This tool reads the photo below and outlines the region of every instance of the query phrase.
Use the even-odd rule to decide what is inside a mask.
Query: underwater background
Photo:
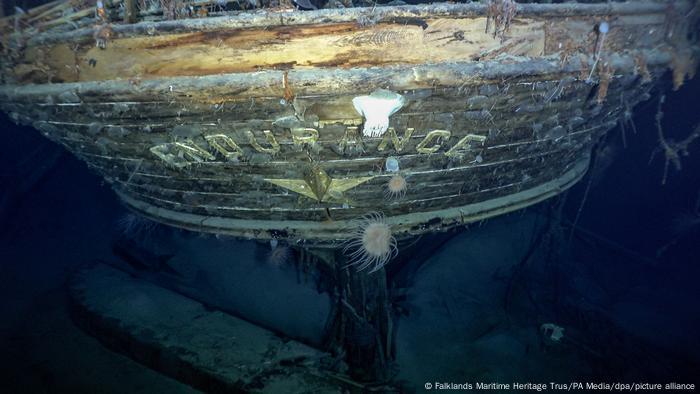
[[[678,170],[671,162],[664,185],[664,154],[660,153],[656,122],[660,95],[665,94],[662,124],[666,137],[680,142],[700,126],[700,77],[690,81],[678,91],[673,91],[667,74],[649,100],[634,107],[630,123],[614,128],[595,151],[589,172],[573,189],[530,208],[442,234],[423,237],[386,267],[392,286],[392,308],[396,315],[394,377],[405,392],[424,392],[427,382],[530,382],[663,383],[700,384],[700,138],[690,144]],[[193,289],[188,294],[210,306],[268,327],[278,327],[282,334],[314,345],[330,312],[328,288],[319,272],[310,271],[300,261],[299,251],[256,242],[202,235],[153,224],[130,213],[100,177],[88,170],[85,164],[32,129],[15,125],[4,113],[0,117],[0,369],[0,393],[185,393],[198,391],[134,361],[87,334],[71,311],[68,290],[76,271],[96,263],[123,264],[134,276],[165,285],[173,266],[179,275],[191,262],[201,268],[186,285]],[[160,313],[145,301],[133,308],[134,315]],[[162,260],[170,265],[139,266],[144,260]],[[359,332],[357,340],[360,345],[369,333]]]

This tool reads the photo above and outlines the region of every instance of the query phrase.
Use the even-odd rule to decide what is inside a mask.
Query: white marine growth
[[[365,120],[362,132],[365,137],[379,137],[389,128],[389,117],[402,108],[406,101],[404,97],[397,93],[387,90],[381,89],[377,89],[369,95],[355,97],[352,101],[356,111],[365,118]]]
[[[397,243],[391,232],[390,226],[386,223],[383,214],[375,212],[367,215],[360,220],[351,239],[349,240],[344,249],[345,254],[352,251],[349,255],[349,265],[355,265],[358,272],[372,266],[370,273],[371,273],[379,270],[398,254]]]

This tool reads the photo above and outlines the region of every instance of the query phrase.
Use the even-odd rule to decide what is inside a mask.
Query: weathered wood
[[[148,79],[164,77],[250,72],[258,70],[381,66],[432,62],[485,60],[504,55],[534,57],[561,52],[564,48],[585,46],[585,53],[592,54],[597,40],[594,29],[598,21],[590,15],[578,17],[534,19],[521,12],[506,36],[498,37],[486,33],[487,17],[445,14],[438,14],[427,17],[393,17],[367,24],[352,21],[338,22],[330,19],[321,24],[248,24],[240,27],[233,21],[217,29],[215,20],[208,18],[205,31],[194,27],[186,32],[161,32],[156,29],[131,36],[121,35],[112,26],[98,26],[79,42],[73,42],[68,39],[55,43],[31,42],[21,61],[13,67],[14,78],[21,82],[43,82],[47,80],[64,82],[127,79]],[[628,49],[628,40],[640,34],[628,34],[643,22],[648,32],[644,37],[650,48],[663,43],[666,20],[664,14],[623,14],[615,21],[615,28],[606,39],[606,48],[613,53]],[[95,38],[107,28],[110,34],[96,47]]]
[[[37,17],[37,15],[42,16],[54,9],[58,6],[62,8],[66,7],[68,5],[62,0],[55,0],[48,3],[26,10],[26,16],[31,20]],[[0,18],[0,27],[5,27],[12,24],[15,17],[15,15],[10,15]]]
[[[387,279],[385,270],[381,269],[371,275],[359,271],[353,267],[347,267],[339,271],[337,280],[341,301],[340,309],[343,316],[344,327],[341,333],[343,343],[346,354],[346,361],[350,367],[350,376],[355,380],[362,382],[382,383],[388,382],[391,377],[390,364],[393,358],[386,350],[391,346],[386,342],[391,316]],[[347,265],[347,259],[341,256],[338,263],[341,267]]]
[[[403,165],[411,169],[409,180],[412,188],[404,201],[383,201],[382,210],[388,215],[409,215],[413,212],[427,212],[445,206],[468,205],[518,192],[538,185],[563,174],[550,164],[557,163],[564,172],[568,169],[567,163],[574,163],[594,138],[605,130],[608,118],[590,114],[587,128],[581,123],[561,129],[566,134],[547,136],[548,128],[557,127],[561,121],[570,122],[576,115],[587,116],[580,108],[568,113],[565,108],[578,100],[584,102],[589,90],[585,84],[556,82],[537,84],[524,84],[514,81],[513,86],[502,84],[481,91],[485,99],[474,100],[477,96],[467,93],[461,105],[443,98],[457,93],[449,90],[436,95],[437,102],[431,107],[431,97],[417,93],[416,107],[406,109],[417,114],[396,118],[396,127],[403,125],[446,127],[454,130],[454,136],[442,143],[447,147],[426,156],[415,151],[418,144],[428,136],[427,130],[421,129],[409,137],[400,156]],[[365,157],[341,156],[332,149],[348,126],[323,126],[317,143],[327,155],[321,155],[331,176],[339,173],[343,176],[375,175],[374,179],[347,193],[347,200],[319,203],[285,191],[267,182],[263,178],[294,178],[297,170],[283,165],[291,159],[304,163],[304,149],[298,157],[285,128],[273,129],[280,143],[280,154],[260,162],[249,162],[244,156],[240,162],[206,161],[184,171],[163,167],[153,155],[144,157],[142,153],[155,143],[169,141],[169,127],[159,132],[132,130],[136,138],[111,132],[110,127],[121,127],[118,123],[99,128],[100,138],[90,133],[90,127],[52,128],[50,134],[84,158],[120,190],[163,209],[187,212],[197,215],[248,220],[264,217],[269,221],[309,220],[322,222],[329,219],[349,221],[374,208],[382,199],[388,176],[377,171],[382,168],[386,153],[378,151],[378,146],[384,138],[364,139]],[[482,148],[482,163],[472,163],[475,153],[465,160],[455,162],[444,153],[468,132],[489,136],[488,143]],[[477,115],[488,107],[496,113],[508,111],[519,115],[508,118],[483,116],[462,118],[458,110],[466,107]],[[83,105],[47,104],[57,109],[50,118],[75,118],[71,114],[82,110]],[[431,114],[423,122],[421,110],[433,111],[443,106],[447,123],[441,124],[441,115]],[[612,84],[613,89],[622,88],[644,89],[645,85],[627,84],[621,80]],[[131,113],[140,113],[129,109],[112,120],[133,122]],[[532,111],[525,110],[523,105],[534,100],[544,104]],[[326,240],[342,241],[344,235],[342,231],[329,235]],[[233,133],[231,137],[247,150],[251,147]],[[481,90],[479,85],[468,85],[463,88],[470,91]],[[538,118],[543,124],[538,131],[532,127]],[[289,237],[293,241],[301,234],[290,230]],[[221,131],[227,127],[223,124],[207,132]],[[107,153],[114,149],[120,153],[113,157]],[[209,114],[202,112],[199,116],[203,122]],[[397,154],[389,143],[387,153]],[[551,124],[547,125],[547,113],[551,113]],[[99,142],[105,138],[111,139],[106,145]],[[347,97],[333,100],[351,100]]]
[[[667,35],[686,1],[672,10],[656,2],[635,3],[519,5],[508,30],[486,32],[488,14],[486,4],[453,4],[281,13],[265,11],[224,17],[98,26],[100,30],[50,31],[28,38],[2,66],[6,84],[0,87],[0,106],[16,121],[34,125],[49,138],[65,146],[107,179],[131,207],[159,221],[192,229],[259,238],[286,238],[289,242],[337,244],[352,235],[352,220],[374,210],[385,213],[396,237],[401,238],[461,224],[516,209],[560,192],[581,176],[593,144],[652,89],[652,81],[670,67],[680,84],[692,68],[694,49],[686,39],[684,22]],[[401,95],[402,107],[387,120],[388,129],[379,137],[362,135],[367,119],[353,101],[380,88]],[[389,156],[397,160],[408,187],[403,198],[386,198],[387,183],[395,174],[384,169]],[[604,20],[612,25],[603,38],[597,26]]]
[[[136,0],[124,0],[124,22],[131,24],[137,22],[138,15],[138,11],[137,7]]]
[[[302,96],[371,92],[378,87],[401,91],[424,89],[456,88],[468,84],[485,84],[528,79],[532,82],[579,75],[584,70],[591,70],[578,59],[570,59],[563,64],[556,59],[513,59],[508,62],[493,61],[477,62],[456,62],[375,68],[292,70],[286,72],[296,94]],[[159,101],[165,98],[173,101],[196,100],[213,104],[234,100],[257,98],[284,98],[284,89],[282,83],[285,71],[263,71],[250,74],[209,75],[196,78],[186,77],[163,78],[139,81],[117,80],[112,81],[32,85],[0,85],[0,102],[25,103],[61,103],[73,105],[83,102],[112,102]],[[640,50],[639,54],[649,68],[669,64],[673,56],[671,51]],[[608,63],[616,70],[627,70],[631,72],[636,68],[637,57],[612,54],[608,58]]]
[[[204,32],[222,29],[233,29],[250,27],[310,25],[320,23],[353,23],[365,20],[371,23],[391,21],[419,22],[418,20],[432,17],[457,18],[475,18],[488,16],[488,5],[483,3],[468,3],[458,4],[436,3],[432,4],[386,7],[377,7],[319,10],[311,12],[269,12],[239,13],[235,15],[202,19],[188,19],[156,22],[144,22],[136,24],[115,26],[115,33],[124,36],[163,33],[174,33],[200,31]],[[542,18],[597,17],[614,15],[661,14],[667,11],[666,4],[652,1],[637,1],[633,2],[594,4],[518,4],[518,15],[529,15]],[[88,29],[59,33],[45,33],[32,37],[31,44],[45,44],[58,41],[80,41],[92,36],[92,32]],[[690,2],[678,2],[679,13],[690,8]]]
[[[19,81],[36,81],[40,76],[28,65],[39,63],[48,68],[54,80],[63,82],[105,80],[124,78],[149,79],[159,77],[188,76],[255,71],[259,70],[322,67],[360,67],[396,64],[419,64],[429,59],[433,62],[471,60],[508,45],[510,55],[518,56],[538,56],[544,51],[544,31],[542,22],[526,21],[512,29],[513,39],[501,43],[499,39],[484,33],[487,18],[476,19],[430,19],[425,21],[425,27],[397,22],[363,26],[353,23],[247,28],[239,30],[228,29],[217,32],[198,32],[110,39],[104,49],[95,46],[92,40],[77,47],[69,43],[63,43],[50,47],[27,51],[25,64],[17,68],[15,76]],[[78,66],[80,73],[73,71]],[[73,59],[79,59],[75,65]]]
[[[345,200],[346,207],[339,203],[316,204],[311,201],[301,201],[295,195],[267,194],[262,190],[237,196],[219,195],[193,195],[189,192],[169,193],[163,196],[150,189],[145,192],[139,192],[137,188],[119,188],[159,207],[205,215],[251,219],[264,217],[270,220],[304,220],[315,210],[314,220],[349,220],[359,217],[378,206],[377,199],[383,198],[385,183],[365,186],[368,191],[363,196],[353,192],[346,193]],[[499,169],[503,172],[491,177],[482,174],[495,174],[494,170],[468,172],[468,177],[463,181],[447,187],[443,184],[424,185],[418,182],[410,187],[421,187],[419,195],[411,195],[402,201],[386,201],[381,204],[382,212],[388,215],[395,215],[413,212],[428,212],[444,206],[458,206],[507,195],[535,185],[545,179],[561,175],[561,171],[548,171],[544,160],[536,160],[544,164],[538,167],[526,160],[521,165],[528,165],[532,172],[539,175],[525,181],[518,175],[517,166],[506,166]],[[257,196],[258,206],[251,207],[250,200],[252,196]],[[471,181],[479,190],[470,190],[467,184]],[[561,157],[553,156],[549,160],[559,162]],[[445,174],[451,176],[458,177],[460,174]]]
[[[117,193],[134,210],[154,220],[194,231],[213,232],[247,238],[267,239],[281,236],[295,241],[298,245],[336,247],[346,242],[352,235],[356,227],[355,220],[330,221],[310,216],[309,220],[268,220],[268,215],[263,219],[235,219],[185,213],[157,207],[124,194]],[[494,216],[514,211],[554,196],[572,186],[584,175],[588,163],[586,159],[569,168],[557,179],[520,192],[513,190],[504,197],[487,196],[483,202],[456,207],[387,217],[387,222],[399,238],[405,238],[429,232],[443,231],[453,227],[479,221]],[[316,209],[309,213],[320,211]]]

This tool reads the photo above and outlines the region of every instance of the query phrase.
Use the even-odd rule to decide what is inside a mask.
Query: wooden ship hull
[[[238,271],[188,258],[167,272],[161,266],[148,273],[99,266],[80,275],[72,291],[76,311],[105,343],[122,342],[117,349],[181,380],[210,391],[220,383],[232,392],[280,392],[261,389],[260,363],[274,376],[317,381],[300,387],[325,387],[328,376],[358,392],[392,383],[396,315],[385,263],[396,254],[396,241],[460,226],[532,205],[567,190],[585,175],[596,147],[617,123],[630,121],[635,104],[648,98],[670,68],[675,89],[696,71],[697,1],[649,1],[545,4],[492,0],[479,3],[337,8],[309,11],[273,8],[234,11],[226,1],[160,1],[160,7],[137,11],[136,0],[104,1],[58,1],[0,20],[2,39],[0,106],[15,122],[33,126],[50,139],[62,145],[103,176],[129,208],[155,221],[190,230],[255,239],[283,242],[296,247],[294,267],[306,277],[318,274],[319,283],[312,293],[319,306],[314,318],[306,318],[309,304],[276,289],[271,281],[251,280]],[[227,356],[192,373],[192,355],[169,343],[159,347],[139,336],[146,319],[134,318],[130,305],[118,314],[111,308],[113,293],[140,295],[129,278],[139,276],[269,329],[254,331],[270,345],[244,368],[248,347],[225,347]],[[287,346],[273,332],[302,341],[332,355],[320,383],[316,372],[270,361],[270,355]],[[274,305],[282,304],[299,332],[262,315],[261,302],[246,302],[263,293]],[[230,333],[208,332],[201,337],[219,354],[221,337],[246,338],[252,329],[221,315],[235,329]],[[146,268],[161,260],[130,242],[121,250]],[[382,217],[383,248],[368,249],[375,241],[360,219]],[[319,360],[317,352],[295,345],[288,353],[297,367],[297,351]],[[441,245],[431,234],[416,255],[431,253]],[[242,253],[231,257],[237,270],[257,260]],[[359,255],[366,259],[356,270],[343,262]],[[185,342],[200,351],[207,346],[187,336]],[[363,247],[346,257],[337,246]],[[401,244],[407,255],[419,247]],[[230,277],[246,282],[239,290]],[[245,302],[251,315],[235,307]],[[374,264],[373,275],[360,269]],[[197,309],[174,306],[172,311]]]
[[[103,176],[130,208],[156,221],[191,230],[259,239],[279,238],[294,244],[337,246],[353,236],[356,220],[372,212],[382,213],[397,239],[447,229],[522,208],[561,193],[582,178],[588,168],[593,146],[649,92],[657,78],[671,68],[678,87],[694,69],[695,49],[686,37],[692,25],[683,18],[692,2],[646,2],[587,4],[519,4],[505,1],[476,4],[447,4],[298,11],[267,10],[218,16],[194,9],[188,19],[162,20],[156,17],[126,24],[133,14],[118,14],[116,3],[55,18],[57,3],[4,21],[1,107],[17,122],[34,126],[49,139],[61,144]],[[352,101],[376,92],[398,96],[402,102],[376,136],[367,135],[368,118]],[[397,173],[406,180],[406,192],[387,193],[388,183]],[[399,166],[387,172],[387,160]]]

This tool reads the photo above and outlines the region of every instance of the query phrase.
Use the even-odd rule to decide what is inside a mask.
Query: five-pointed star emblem
[[[321,202],[336,201],[342,201],[344,192],[357,186],[375,177],[374,176],[351,178],[345,178],[333,179],[318,165],[314,165],[304,173],[304,179],[264,179],[266,181]]]

